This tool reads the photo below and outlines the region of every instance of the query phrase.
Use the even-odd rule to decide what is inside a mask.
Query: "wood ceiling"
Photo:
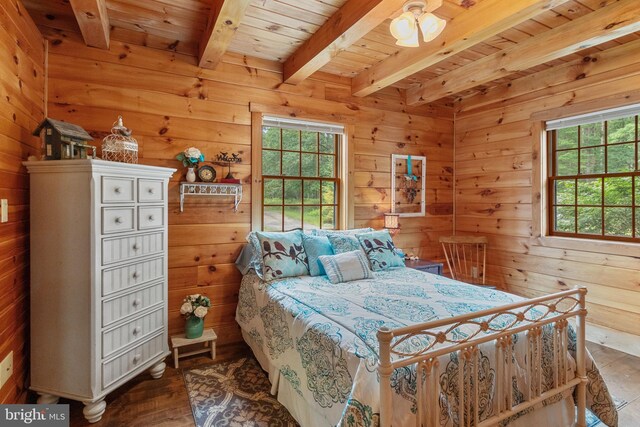
[[[225,51],[282,62],[286,82],[296,84],[316,70],[352,78],[353,96],[364,96],[389,85],[405,89],[408,105],[441,100],[449,101],[464,99],[527,75],[639,39],[640,21],[640,0],[446,0],[434,13],[449,22],[444,32],[433,41],[418,48],[399,48],[389,32],[390,19],[400,13],[403,0],[22,0],[27,9],[43,31],[82,31],[86,44],[105,49],[111,39],[197,56],[201,67],[214,68]]]

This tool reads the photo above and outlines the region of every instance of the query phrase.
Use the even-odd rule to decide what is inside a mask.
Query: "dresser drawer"
[[[164,343],[165,339],[162,333],[137,346],[117,357],[109,361],[103,362],[102,371],[102,382],[104,389],[125,376],[130,372],[162,353],[166,344]]]
[[[102,264],[105,265],[134,258],[163,252],[164,233],[160,232],[132,236],[113,238],[106,238],[102,240]]]
[[[141,230],[160,228],[164,226],[164,207],[160,206],[145,206],[138,208],[138,229]]]
[[[120,232],[133,231],[135,228],[134,218],[135,218],[135,207],[122,207],[106,208],[102,208],[102,230],[103,234],[107,234]]]
[[[134,202],[134,198],[135,178],[118,177],[110,177],[104,176],[102,179],[102,203],[129,203]]]
[[[164,277],[164,261],[163,257],[156,258],[122,266],[103,270],[102,275],[102,295],[106,296],[114,292],[128,288],[147,282]]]
[[[163,327],[164,307],[161,306],[153,311],[135,319],[131,320],[124,324],[113,329],[103,332],[102,337],[102,353],[103,357],[107,357],[128,345],[135,342],[144,340],[150,334],[159,330]]]
[[[142,203],[153,202],[162,202],[164,199],[164,180],[138,179],[138,202]]]
[[[130,315],[144,311],[145,309],[163,301],[163,283],[157,283],[119,297],[106,300],[102,302],[102,326],[106,327]]]

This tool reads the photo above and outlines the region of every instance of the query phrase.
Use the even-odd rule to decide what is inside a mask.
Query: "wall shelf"
[[[185,196],[234,196],[234,212],[236,212],[242,199],[242,184],[226,183],[208,183],[200,182],[196,183],[182,182],[180,184],[180,212],[183,212],[184,200]]]

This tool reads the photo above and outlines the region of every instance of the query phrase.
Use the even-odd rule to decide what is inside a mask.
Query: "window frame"
[[[280,175],[266,175],[263,173],[261,177],[262,185],[261,191],[262,191],[261,213],[262,217],[262,229],[264,229],[264,219],[265,207],[282,207],[282,231],[289,231],[285,229],[285,216],[284,211],[287,206],[300,207],[301,213],[301,217],[300,222],[304,230],[304,207],[318,207],[320,210],[320,229],[323,229],[322,212],[322,208],[327,207],[333,207],[335,216],[334,229],[338,229],[340,224],[341,204],[341,182],[339,170],[341,151],[341,141],[344,137],[344,134],[332,134],[334,138],[333,145],[333,154],[321,152],[320,147],[320,134],[323,132],[313,131],[317,136],[317,151],[302,151],[302,130],[296,130],[299,134],[300,150],[285,150],[283,147],[283,132],[286,128],[280,127],[280,149],[263,148],[262,142],[260,148],[263,155],[265,151],[280,152]],[[265,180],[282,180],[282,204],[264,204],[264,194]],[[285,184],[287,180],[291,181],[295,180],[301,182],[301,204],[287,204],[285,201]],[[304,185],[305,181],[320,181],[320,200],[319,204],[305,204],[304,193]],[[284,153],[296,153],[300,155],[299,168],[299,175],[283,175],[283,167]],[[314,154],[318,157],[317,164],[318,176],[304,176],[302,173],[302,155],[305,154]],[[320,169],[321,155],[333,156],[333,165],[334,177],[324,177],[320,176]],[[322,188],[323,182],[333,182],[335,190],[334,199],[334,203],[327,204],[323,203],[322,196]],[[263,130],[265,126],[263,123]]]
[[[568,118],[583,114],[592,114],[605,109],[615,108],[632,104],[637,104],[638,100],[631,100],[621,97],[613,97],[598,102],[596,107],[590,102],[562,106],[533,112],[529,117],[531,123],[530,134],[532,145],[532,174],[531,197],[532,211],[531,234],[528,247],[524,248],[527,253],[537,247],[543,247],[553,249],[597,252],[603,254],[640,257],[640,243],[556,236],[549,235],[547,186],[548,178],[547,164],[548,154],[548,147],[546,123],[550,121]],[[560,251],[557,256],[563,257]]]
[[[353,229],[355,220],[355,208],[353,198],[349,197],[354,191],[354,172],[355,156],[351,148],[355,127],[353,121],[337,122],[332,114],[306,113],[302,114],[300,109],[280,106],[272,106],[250,103],[251,121],[252,160],[251,165],[252,176],[251,183],[251,231],[262,231],[263,205],[262,153],[262,136],[263,116],[289,118],[293,117],[306,121],[315,121],[325,124],[331,124],[343,127],[344,131],[340,143],[340,153],[338,160],[338,175],[340,182],[337,192],[339,200],[337,216],[338,220],[336,229]]]
[[[546,186],[548,235],[579,239],[589,239],[621,242],[640,243],[640,233],[636,222],[638,209],[636,197],[636,186],[640,181],[640,169],[638,165],[640,147],[639,114],[630,115],[634,122],[634,140],[609,143],[608,127],[610,120],[604,119],[584,124],[601,123],[603,131],[603,144],[591,146],[582,146],[582,125],[575,125],[546,131],[547,149],[548,156],[546,156],[548,173]],[[610,205],[606,204],[605,179],[618,177],[631,178],[631,205]],[[622,208],[631,209],[631,236],[610,235],[606,234],[606,208]],[[609,152],[608,147],[626,145],[633,145],[634,154],[633,158],[634,170],[627,172],[609,172],[608,156]],[[578,182],[583,179],[601,179],[601,204],[583,205],[578,202]],[[601,230],[599,234],[579,232],[578,211],[581,207],[597,208],[601,210],[600,215]],[[603,173],[582,174],[581,154],[583,150],[597,147],[603,147]],[[574,209],[574,232],[562,231],[557,231],[554,225],[557,219],[556,210],[558,206]],[[577,151],[577,163],[576,174],[570,175],[558,175],[558,153],[570,152]],[[555,183],[559,181],[573,181],[574,185],[574,204],[560,204],[556,203]],[[558,149],[557,144],[557,132],[561,129],[577,127],[577,147]]]

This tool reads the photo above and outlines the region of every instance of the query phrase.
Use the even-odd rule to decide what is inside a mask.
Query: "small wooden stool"
[[[171,342],[173,350],[174,361],[175,369],[179,366],[178,362],[179,358],[203,353],[210,352],[212,360],[216,358],[216,342],[217,336],[213,329],[205,329],[200,337],[192,339],[185,338],[185,334],[171,336]],[[199,343],[204,343],[203,348],[180,354],[178,348]]]

